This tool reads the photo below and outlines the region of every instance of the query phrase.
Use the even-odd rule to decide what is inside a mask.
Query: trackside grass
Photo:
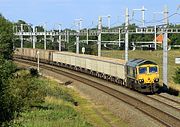
[[[163,52],[162,50],[152,51],[140,50],[136,50],[134,51],[129,51],[129,59],[137,58],[141,58],[151,60],[157,63],[160,67],[160,80],[162,85],[162,64]],[[168,78],[169,86],[180,91],[180,86],[179,84],[175,84],[173,81],[173,76],[175,73],[175,69],[178,67],[180,67],[180,65],[175,64],[175,59],[176,57],[180,57],[180,50],[172,50],[168,51]],[[103,50],[102,52],[102,56],[116,58],[124,59],[124,51],[120,50],[121,51],[115,50]]]
[[[41,78],[42,81],[45,86],[44,89],[46,92],[45,102],[41,104],[35,105],[25,112],[21,113],[21,116],[16,119],[13,126],[18,127],[24,126],[27,127],[92,127],[93,125],[88,122],[85,118],[84,116],[77,112],[75,107],[73,103],[75,100],[75,98],[73,98],[73,95],[69,94],[69,89],[66,88],[56,82],[47,79]]]
[[[48,78],[41,77],[39,80],[44,86],[41,88],[45,91],[46,95],[44,103],[38,104],[33,106],[28,110],[25,112],[21,113],[19,117],[18,117],[12,122],[12,126],[15,127],[99,127],[99,125],[103,127],[109,127],[109,126],[95,111],[93,105],[84,98],[80,97],[80,95],[74,90],[63,85],[52,79]],[[111,114],[109,114],[112,120],[118,120],[116,119],[118,118]],[[117,124],[124,126],[128,125],[121,121]],[[74,106],[74,102],[78,102],[78,106]]]

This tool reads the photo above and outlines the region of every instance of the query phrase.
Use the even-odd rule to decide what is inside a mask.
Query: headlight
[[[155,82],[159,82],[159,78],[155,78],[154,81]]]
[[[139,79],[139,83],[143,83],[144,81],[144,79]]]

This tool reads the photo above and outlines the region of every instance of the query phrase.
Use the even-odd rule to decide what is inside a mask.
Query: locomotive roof
[[[133,60],[129,60],[127,63],[127,67],[128,66],[134,67],[146,64],[151,64],[158,65],[156,63],[149,60],[141,59],[131,59]]]

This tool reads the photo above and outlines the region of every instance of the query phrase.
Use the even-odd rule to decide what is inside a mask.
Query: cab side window
[[[136,75],[136,68],[133,68],[133,77],[137,76]]]
[[[130,67],[128,65],[127,70],[127,75],[130,75]]]
[[[135,77],[136,73],[136,69],[132,67],[128,66],[127,69],[127,74],[132,77]]]

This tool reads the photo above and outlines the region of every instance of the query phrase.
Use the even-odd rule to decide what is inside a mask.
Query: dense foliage
[[[10,59],[12,56],[13,48],[13,44],[14,40],[12,23],[7,20],[1,15],[0,16],[0,55],[1,55],[6,59]]]
[[[0,16],[0,126],[7,126],[8,122],[15,118],[20,112],[35,104],[42,102],[44,98],[44,93],[40,87],[41,87],[41,85],[35,77],[30,74],[21,76],[15,71],[17,71],[17,67],[15,65],[11,60],[13,51],[13,46],[14,40],[12,23],[7,20],[1,15]]]
[[[175,72],[175,76],[172,78],[174,78],[174,82],[178,84],[180,84],[180,68],[177,68]]]
[[[9,86],[10,88],[9,82],[9,78],[13,77],[12,73],[15,72],[16,68],[14,64],[10,61],[4,60],[1,56],[0,61],[0,117],[1,115],[0,120],[0,126],[1,124],[1,123],[12,119],[14,115],[17,110],[18,107],[16,105],[16,101],[12,93],[12,91],[10,91]]]
[[[14,97],[11,92],[9,88],[9,78],[13,77],[13,74],[16,70],[16,66],[11,62],[13,61],[7,60],[11,58],[13,50],[13,37],[12,24],[1,15],[0,16],[0,117],[0,125],[4,122],[9,120],[12,119],[17,109],[15,99],[14,101]]]
[[[32,101],[36,103],[31,103],[31,108],[27,108],[30,110],[25,110],[27,111],[21,113],[19,117],[15,119],[11,125],[12,126],[19,127],[40,126],[45,127],[43,126],[50,127],[58,126],[67,127],[92,127],[92,125],[86,121],[86,119],[78,112],[77,111],[74,105],[75,100],[82,104],[81,99],[75,95],[72,93],[74,93],[71,89],[67,88],[55,81],[51,80],[48,78],[38,78],[40,79],[35,79],[37,83],[35,84],[38,85],[38,86],[30,85],[29,83],[29,85],[38,88],[36,87],[41,87],[41,92],[43,90],[45,94],[46,92],[45,102],[44,99],[42,98],[40,99],[41,101],[38,101],[39,100],[36,96],[35,99],[39,102]],[[36,94],[29,94],[33,97],[31,99],[30,95],[27,99],[25,96],[24,100],[27,101],[28,99],[32,100]],[[24,85],[22,83],[22,88],[26,88],[27,87],[29,89],[28,85]],[[25,93],[26,89],[21,91],[21,89],[18,93],[22,92]],[[45,103],[41,103],[42,100]]]
[[[173,46],[174,45],[180,45],[180,37],[178,33],[174,34],[169,34],[169,38],[171,41]],[[168,27],[173,28],[180,28],[180,24],[175,24],[177,25],[170,24],[170,26]]]
[[[0,88],[5,88],[0,91],[1,96],[0,97],[0,117],[0,122],[3,126],[4,125],[8,124],[9,121],[17,117],[19,113],[28,109],[32,106],[37,105],[43,102],[46,94],[43,88],[44,86],[44,82],[43,82],[35,77],[34,77],[29,73],[25,71],[19,71],[15,73],[12,74],[11,77],[7,76],[5,77],[10,77],[2,84],[5,85]],[[11,69],[9,70],[13,70],[11,66],[10,65]]]

